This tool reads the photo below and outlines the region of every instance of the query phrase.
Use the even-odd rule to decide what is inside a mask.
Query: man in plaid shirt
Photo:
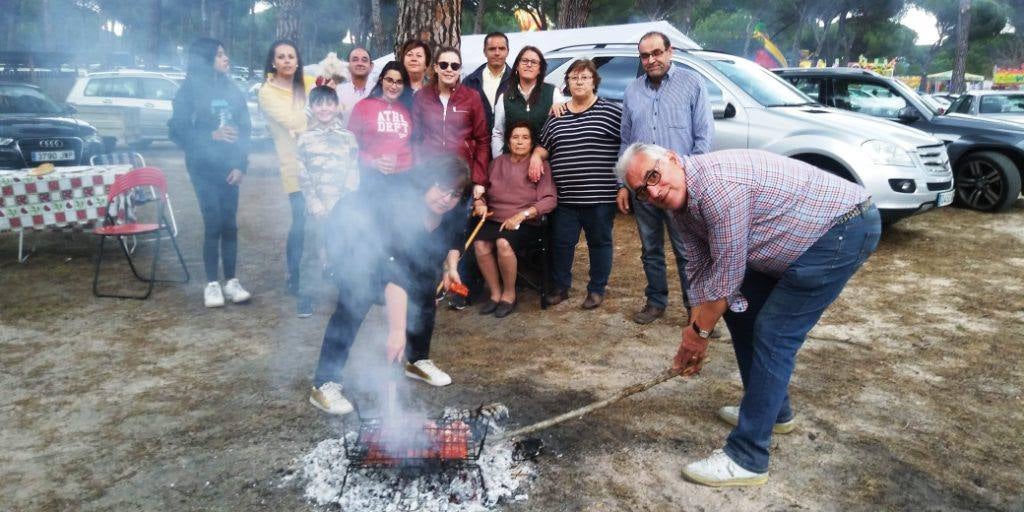
[[[617,174],[639,199],[666,210],[683,235],[687,258],[686,268],[692,311],[673,364],[685,375],[698,373],[703,365],[711,329],[723,317],[730,331],[744,389],[740,405],[719,409],[719,416],[734,427],[723,449],[687,466],[682,473],[690,480],[710,486],[760,485],[767,481],[771,433],[789,433],[795,426],[787,389],[797,353],[806,336],[851,277],[876,248],[881,232],[879,213],[864,188],[802,162],[759,150],[731,150],[686,157],[656,145],[632,144],[619,159]]]

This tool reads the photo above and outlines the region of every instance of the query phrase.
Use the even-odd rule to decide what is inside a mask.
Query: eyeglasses
[[[576,76],[571,76],[567,78],[567,81],[577,83],[584,83],[589,82],[593,80],[593,75],[578,75]]]
[[[395,79],[388,77],[383,77],[382,81],[386,85],[396,85],[400,86],[404,85],[404,81],[401,79]]]
[[[662,176],[658,169],[661,160],[659,159],[655,164],[654,168],[649,170],[645,173],[642,185],[636,188],[635,193],[637,198],[643,201],[648,202],[650,198],[648,187],[653,186],[657,186],[660,182]]]
[[[525,59],[520,59],[520,64],[527,67],[533,67],[538,66],[540,65],[540,61],[535,59],[527,59],[523,58]]]
[[[371,61],[368,57],[358,57],[354,56],[348,61],[354,63],[359,62],[366,63]]]
[[[462,197],[462,190],[457,188],[455,189],[450,189],[446,190],[444,186],[440,184],[436,183],[434,185],[442,195],[441,199],[446,200],[456,199]]]
[[[461,67],[461,63],[455,62],[439,61],[441,62],[437,62],[437,66],[442,70],[446,70],[450,67],[452,71],[459,71]]]
[[[651,58],[659,58],[669,50],[656,49],[648,53],[644,52],[639,54],[641,61],[645,61]]]

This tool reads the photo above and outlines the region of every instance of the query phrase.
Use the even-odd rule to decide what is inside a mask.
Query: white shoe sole
[[[722,487],[738,487],[757,486],[765,484],[768,480],[768,473],[744,478],[734,478],[726,480],[718,480],[706,478],[702,476],[690,473],[685,467],[682,472],[684,478],[692,482],[711,487],[721,488]]]
[[[405,375],[406,377],[414,379],[419,380],[433,386],[438,387],[443,387],[451,384],[451,382],[441,384],[432,381],[427,378],[406,370]]]
[[[234,298],[236,297],[225,298],[235,304],[239,304],[248,302],[251,298],[251,294],[247,296],[242,297],[244,298]]]
[[[325,407],[317,401],[310,395],[309,401],[313,406],[322,411],[326,413],[339,416],[348,414],[354,411],[354,407],[350,406],[350,407],[344,410],[333,410]]]
[[[774,425],[772,430],[773,434],[787,434],[793,432],[796,428],[796,424],[795,419],[792,419],[783,423],[777,423]],[[738,417],[725,413],[721,408],[717,413],[718,417],[724,422],[734,427],[738,425]]]
[[[205,307],[209,308],[213,308],[222,307],[225,305],[224,301],[220,301],[219,303],[215,302],[205,302],[204,300],[204,303]]]

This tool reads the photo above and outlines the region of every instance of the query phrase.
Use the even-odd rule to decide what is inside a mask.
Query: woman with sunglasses
[[[348,128],[355,136],[359,144],[360,188],[370,193],[393,182],[412,167],[413,159],[411,142],[412,118],[410,110],[412,105],[412,92],[408,86],[410,77],[403,65],[396,61],[389,61],[382,69],[376,84],[367,97],[356,104],[350,118]]]
[[[467,162],[473,187],[472,197],[476,199],[481,197],[487,186],[487,168],[490,157],[490,136],[483,104],[477,91],[461,84],[461,53],[455,48],[442,48],[438,52],[434,66],[435,81],[415,94],[413,107],[414,145],[418,150],[417,163],[426,163],[440,155],[456,155]],[[479,292],[480,283],[477,277],[475,259],[471,256],[461,263],[461,269],[466,276],[471,296]],[[467,302],[463,296],[453,296],[450,301],[451,307],[458,310],[464,309]],[[470,205],[466,204],[463,209],[468,216]],[[471,229],[468,225],[466,235]]]
[[[354,408],[342,393],[342,371],[357,333],[371,306],[383,302],[387,324],[386,342],[378,354],[390,364],[405,362],[404,375],[434,386],[447,386],[453,380],[429,359],[436,312],[435,288],[440,281],[446,289],[462,282],[456,269],[462,247],[465,217],[459,206],[468,183],[468,170],[464,160],[451,156],[442,156],[409,172],[409,178],[376,195],[358,194],[352,201],[342,202],[331,212],[326,242],[328,257],[336,268],[345,269],[334,276],[339,289],[336,309],[328,323],[309,399],[312,405],[330,414],[347,414]],[[403,214],[382,218],[376,214],[375,202],[401,205]],[[369,371],[365,376],[381,378],[380,372]]]
[[[413,143],[419,150],[419,162],[427,162],[436,155],[449,154],[461,157],[469,164],[474,190],[474,198],[479,198],[487,181],[486,175],[489,158],[490,135],[487,130],[486,116],[478,93],[471,88],[461,86],[461,53],[453,48],[442,48],[438,53],[434,68],[436,79],[433,83],[417,92],[414,98],[412,111],[414,131]]]
[[[544,126],[539,145],[534,150],[530,167],[542,168],[542,160],[548,160],[557,192],[558,205],[551,216],[551,243],[552,275],[556,289],[544,299],[548,305],[558,304],[568,298],[571,285],[573,261],[581,230],[585,233],[590,262],[588,293],[581,305],[582,309],[594,309],[602,303],[612,266],[613,249],[612,232],[617,206],[618,181],[614,173],[620,145],[622,109],[620,105],[596,96],[601,79],[592,60],[582,59],[573,62],[566,71],[565,79],[571,94],[566,113],[559,117],[551,117]]]
[[[532,46],[526,46],[518,54],[512,67],[509,83],[517,86],[509,87],[498,98],[495,105],[495,120],[491,138],[491,150],[492,158],[498,158],[503,152],[507,152],[506,135],[512,125],[524,120],[528,123],[536,143],[553,104],[561,104],[566,100],[554,86],[543,82],[547,69],[547,63],[540,49]]]
[[[274,142],[275,149],[279,159],[282,184],[289,201],[292,216],[286,244],[287,288],[289,293],[298,296],[305,229],[306,205],[298,181],[297,137],[307,129],[306,101],[308,92],[315,84],[315,77],[304,77],[302,60],[295,43],[287,40],[279,40],[270,45],[265,64],[266,82],[261,85],[258,95],[259,106]]]

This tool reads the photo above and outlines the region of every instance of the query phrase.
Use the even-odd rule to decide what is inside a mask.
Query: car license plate
[[[952,203],[953,199],[954,190],[938,193],[936,204],[937,202],[937,207],[942,207],[950,205]]]
[[[37,162],[50,161],[63,161],[74,160],[75,156],[74,151],[69,150],[67,151],[38,151],[32,152],[32,160]]]

